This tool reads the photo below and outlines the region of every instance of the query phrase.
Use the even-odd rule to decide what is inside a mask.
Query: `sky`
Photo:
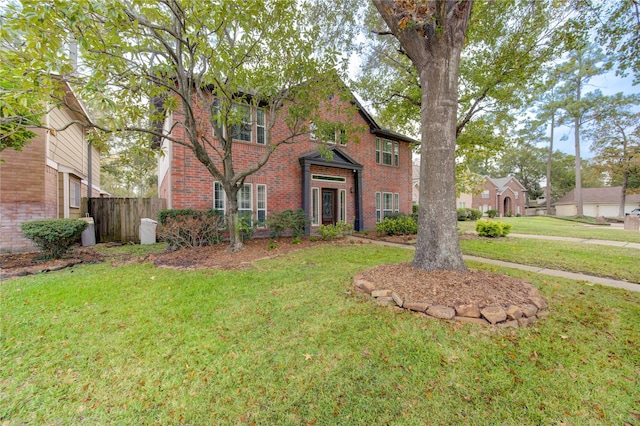
[[[615,75],[614,70],[609,73],[593,77],[587,84],[584,94],[598,89],[605,95],[612,95],[621,92],[627,95],[640,93],[640,85],[632,86],[633,77],[631,76],[624,78]],[[574,131],[573,127],[562,126],[556,128],[554,135],[554,149],[574,156],[575,152]],[[594,157],[590,149],[591,141],[581,138],[580,150],[582,158],[589,158]],[[562,140],[564,136],[567,140]],[[548,131],[547,136],[551,133]]]

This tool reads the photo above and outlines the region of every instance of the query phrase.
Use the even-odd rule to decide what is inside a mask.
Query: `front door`
[[[322,189],[322,224],[327,225],[336,224],[336,189]]]

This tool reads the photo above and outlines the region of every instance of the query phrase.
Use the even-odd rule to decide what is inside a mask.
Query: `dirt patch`
[[[290,238],[281,238],[276,240],[264,239],[255,239],[245,242],[245,248],[239,252],[228,252],[226,244],[174,251],[160,254],[150,255],[147,260],[153,262],[155,266],[182,269],[244,269],[250,266],[253,262],[264,259],[271,258],[297,250],[325,244],[344,244],[344,240],[338,240],[334,242],[328,242],[312,240],[305,238],[296,243]]]
[[[3,279],[39,273],[59,270],[79,264],[99,263],[105,261],[105,256],[99,252],[89,247],[78,247],[69,252],[60,259],[49,260],[43,261],[41,252],[27,252],[4,254],[0,255],[0,278]]]

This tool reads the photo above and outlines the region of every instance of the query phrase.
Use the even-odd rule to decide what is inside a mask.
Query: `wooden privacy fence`
[[[142,218],[150,218],[157,221],[157,212],[165,208],[167,200],[158,198],[83,198],[82,215],[88,212],[94,219],[96,234],[96,242],[102,243],[111,242],[140,242],[139,230]]]

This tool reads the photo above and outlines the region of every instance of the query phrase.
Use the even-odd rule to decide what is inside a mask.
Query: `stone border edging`
[[[412,302],[403,300],[398,294],[390,290],[376,289],[374,284],[364,279],[363,275],[359,274],[354,277],[354,285],[358,291],[374,297],[379,304],[385,306],[395,306],[412,311],[423,313],[428,317],[449,320],[454,320],[465,323],[470,323],[488,326],[492,325],[500,327],[525,327],[534,325],[538,319],[544,319],[548,314],[548,304],[540,294],[537,288],[530,284],[523,284],[528,288],[529,303],[522,305],[511,305],[506,310],[500,306],[489,306],[482,308],[476,305],[462,305],[454,307],[442,305],[432,305],[422,302]]]

